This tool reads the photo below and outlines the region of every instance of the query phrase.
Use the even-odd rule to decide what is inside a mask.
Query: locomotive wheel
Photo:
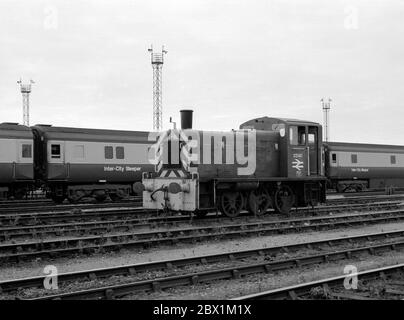
[[[260,189],[251,191],[248,197],[248,208],[249,212],[257,216],[260,216],[266,213],[267,210],[271,207],[272,207],[272,201],[270,196],[266,189]]]
[[[280,213],[284,214],[288,214],[292,208],[295,201],[295,199],[294,194],[292,190],[289,186],[282,186],[275,192],[274,199],[274,205],[276,210]]]
[[[238,192],[226,192],[221,195],[220,199],[219,208],[221,212],[225,215],[229,217],[237,217],[240,213],[243,207],[244,203],[244,198],[242,193]]]

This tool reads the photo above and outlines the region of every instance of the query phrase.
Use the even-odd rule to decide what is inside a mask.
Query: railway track
[[[15,226],[21,227],[26,226],[44,225],[57,222],[75,222],[92,220],[95,221],[100,221],[113,218],[121,218],[121,219],[133,217],[142,217],[146,215],[157,215],[157,212],[147,210],[131,205],[127,207],[113,208],[107,208],[103,210],[93,209],[80,209],[57,213],[53,212],[39,213],[31,213],[16,215],[0,215],[0,227]]]
[[[276,300],[293,299],[308,299],[312,298],[333,299],[354,299],[363,300],[372,299],[371,296],[362,295],[357,293],[356,290],[346,290],[343,284],[346,277],[346,275],[342,276],[333,277],[311,282],[272,290],[267,291],[235,298],[234,300],[268,300],[272,299]],[[370,281],[381,280],[384,282],[384,286],[389,284],[389,280],[393,283],[397,283],[401,286],[400,290],[389,289],[385,290],[386,293],[402,297],[404,296],[404,282],[402,281],[404,273],[404,264],[400,264],[359,272],[357,275],[359,281]],[[390,279],[396,275],[398,275],[401,280],[395,281]]]
[[[84,214],[87,219],[92,218],[97,221],[77,221],[59,224],[51,224],[45,225],[43,219],[35,217],[33,221],[37,223],[42,221],[42,224],[22,225],[17,221],[13,220],[18,225],[0,227],[0,241],[7,241],[27,238],[31,239],[44,238],[54,236],[88,235],[109,233],[114,232],[128,232],[135,229],[144,228],[154,229],[160,227],[176,227],[182,223],[192,224],[211,223],[223,223],[235,221],[248,221],[254,219],[254,216],[244,216],[232,219],[228,218],[218,218],[215,214],[211,214],[203,218],[195,218],[189,215],[165,216],[158,216],[146,210],[130,210],[126,212],[122,210],[103,211],[99,213]],[[358,204],[354,205],[340,205],[332,207],[318,207],[315,212],[317,215],[353,210],[367,210],[400,208],[401,202],[382,202],[369,205]],[[78,216],[69,214],[64,216],[56,215],[57,219],[77,220]],[[299,213],[300,216],[309,215],[313,214],[313,210],[301,209]],[[275,218],[282,219],[281,215],[267,215],[259,220]],[[54,216],[40,215],[41,218],[46,217],[47,219]],[[115,220],[110,220],[111,216]]]
[[[133,232],[107,235],[78,237],[4,244],[0,244],[0,261],[20,261],[21,259],[34,258],[45,256],[52,257],[63,255],[100,252],[108,250],[118,250],[122,248],[135,247],[147,248],[158,245],[200,241],[211,239],[237,238],[241,236],[262,235],[270,235],[291,232],[300,232],[310,230],[320,230],[345,226],[355,226],[374,223],[386,223],[404,220],[404,208],[386,211],[380,211],[369,213],[349,214],[334,216],[315,217],[270,221],[265,221],[196,227],[180,228],[165,230],[142,232]]]
[[[111,208],[119,206],[123,207],[132,206],[141,206],[142,202],[141,197],[133,197],[133,198],[116,202],[90,203],[66,204],[56,204],[47,199],[35,200],[13,201],[0,201],[0,214],[5,215],[5,214],[20,215],[25,215],[28,213],[38,213],[61,212],[67,212],[71,210]],[[404,194],[398,194],[394,195],[363,195],[359,196],[357,195],[352,196],[330,195],[327,201],[327,205],[362,203],[367,202],[377,202],[393,200],[404,200]],[[336,196],[339,198],[331,198]]]
[[[404,194],[396,194],[394,195],[369,195],[353,196],[349,196],[331,197],[331,195],[328,195],[327,201],[326,205],[334,205],[342,203],[347,204],[351,204],[362,203],[366,202],[369,203],[373,202],[390,201],[397,201],[404,200]]]
[[[61,212],[70,210],[75,209],[94,209],[107,208],[121,206],[132,206],[134,205],[141,206],[142,204],[141,198],[137,197],[129,200],[125,200],[114,202],[92,203],[66,204],[56,204],[50,201],[35,201],[16,203],[0,203],[0,214],[13,214],[18,215],[22,212],[24,214],[28,212]]]
[[[72,222],[91,220],[103,220],[114,217],[115,218],[143,218],[148,214],[151,216],[155,216],[159,215],[159,211],[152,211],[139,208],[133,208],[133,205],[129,204],[128,207],[112,208],[107,208],[102,210],[92,209],[76,209],[64,212],[27,213],[18,215],[10,214],[0,214],[0,227],[15,226],[21,226],[44,225],[57,222],[63,222],[67,223]],[[377,202],[362,204],[337,204],[333,206],[319,206],[311,208],[299,208],[293,211],[291,214],[303,213],[314,214],[333,211],[334,212],[349,211],[357,209],[360,210],[367,209],[371,210],[377,208],[390,205],[399,205],[401,201],[387,201],[385,202]]]
[[[404,230],[367,234],[349,237],[333,238],[318,241],[301,243],[268,248],[260,248],[249,250],[237,251],[172,260],[168,260],[114,267],[59,274],[58,283],[61,288],[57,294],[49,294],[53,291],[42,289],[45,276],[27,278],[0,282],[0,287],[3,293],[12,294],[18,290],[37,288],[37,292],[30,291],[31,297],[34,293],[36,299],[103,299],[118,298],[130,294],[148,291],[158,291],[163,289],[227,279],[235,279],[252,274],[274,272],[287,269],[354,258],[363,254],[379,254],[387,251],[404,249]],[[65,291],[70,289],[69,284],[78,283],[93,282],[114,277],[126,277],[125,281],[114,279],[116,283],[102,287],[81,289],[70,292]],[[149,275],[154,271],[164,271],[166,276],[158,278]],[[277,256],[283,253],[297,256],[287,259]],[[195,266],[201,266],[200,271],[194,272],[186,272],[195,270]],[[147,274],[148,279],[141,279],[143,274]],[[259,259],[252,262],[245,259]],[[217,264],[222,267],[212,269]],[[172,276],[173,271],[180,274]],[[223,267],[224,262],[228,264]]]

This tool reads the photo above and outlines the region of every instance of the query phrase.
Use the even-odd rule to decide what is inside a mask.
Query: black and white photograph
[[[15,300],[112,300],[140,305],[146,318],[167,319],[238,317],[254,318],[275,300],[306,301],[302,304],[366,300],[404,300],[404,2],[400,0],[99,0],[0,0],[0,301],[0,305]]]

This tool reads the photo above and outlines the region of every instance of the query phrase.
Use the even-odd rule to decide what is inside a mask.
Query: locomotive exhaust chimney
[[[193,114],[193,110],[188,109],[184,110],[186,109],[182,110],[180,110],[181,118],[181,129],[184,130],[188,129],[192,129]]]

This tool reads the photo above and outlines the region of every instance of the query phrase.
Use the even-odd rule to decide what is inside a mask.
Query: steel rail
[[[187,228],[150,232],[130,233],[102,236],[92,236],[73,238],[50,240],[46,240],[39,242],[28,242],[5,244],[0,245],[0,250],[3,254],[0,257],[0,261],[9,261],[14,260],[18,261],[23,258],[32,258],[42,256],[49,256],[53,257],[61,254],[84,253],[98,252],[104,250],[116,250],[125,247],[139,247],[148,248],[155,245],[170,244],[176,244],[182,242],[193,242],[207,239],[218,238],[236,238],[241,236],[256,235],[267,235],[284,233],[292,231],[319,230],[340,227],[384,222],[399,221],[404,219],[404,209],[400,210],[384,211],[369,213],[365,213],[354,215],[343,215],[335,217],[316,217],[266,222],[258,222],[243,224],[231,224],[227,225],[192,228]]]
[[[184,274],[182,275],[157,278],[132,282],[76,291],[72,292],[49,295],[34,298],[31,300],[68,299],[108,299],[117,298],[138,292],[156,291],[181,286],[193,285],[220,280],[239,279],[244,276],[260,273],[267,273],[294,268],[298,268],[315,264],[327,263],[347,259],[366,253],[371,255],[393,250],[399,250],[404,249],[404,239],[393,243],[381,244],[367,246],[336,251],[325,252],[315,255],[309,255],[295,258],[270,261],[229,267],[205,271]]]
[[[139,208],[128,207],[128,208],[113,209],[113,208],[100,211],[85,210],[71,211],[63,213],[56,213],[52,212],[31,214],[11,215],[0,215],[0,226],[6,227],[9,226],[34,226],[39,224],[43,224],[56,221],[58,222],[65,221],[76,221],[82,219],[97,219],[109,216],[124,216],[133,215],[135,212],[129,210],[136,210],[136,214],[143,215],[147,213],[154,215],[159,215],[160,213],[155,210],[150,210]],[[363,209],[373,210],[377,208],[403,204],[399,201],[393,202],[378,202],[370,204],[357,204],[349,205],[343,204],[332,206],[319,206],[312,208],[299,208],[294,210],[292,214],[300,213],[319,214],[317,213],[336,211]],[[267,211],[270,213],[273,211]]]
[[[58,212],[60,213],[51,212],[36,214],[7,215],[0,215],[0,226],[4,227],[11,226],[34,226],[38,224],[41,224],[65,221],[79,221],[85,219],[97,219],[99,220],[113,216],[133,216],[135,214],[150,214],[151,212],[157,215],[157,212],[134,206],[119,208],[109,208],[102,210],[85,209],[83,210],[79,209],[65,212]]]
[[[214,222],[218,222],[217,217],[208,216],[203,219],[189,215],[173,216],[165,216],[134,218],[129,217],[125,215],[126,219],[93,221],[79,222],[59,224],[22,226],[0,227],[0,240],[3,241],[20,238],[35,237],[41,237],[52,235],[60,236],[81,233],[92,234],[96,234],[115,231],[129,231],[135,228],[155,228],[159,226],[175,226],[179,223],[184,222],[192,223],[196,221],[205,223]],[[398,207],[401,202],[382,202],[372,206],[372,209],[384,209]],[[239,220],[243,218],[248,219],[256,218],[253,216],[241,216],[236,218],[230,218],[222,217],[220,222]],[[333,211],[336,208],[322,208],[317,213]],[[353,210],[356,209],[369,209],[369,206],[361,206],[349,207]],[[135,213],[138,215],[143,215],[148,213],[148,211]],[[273,216],[266,215],[260,219],[271,218]],[[339,206],[337,210],[345,209],[345,206]],[[312,213],[304,210],[302,210],[303,214]]]
[[[64,211],[74,209],[96,209],[108,207],[141,205],[141,201],[138,199],[135,200],[128,200],[115,202],[93,203],[64,204],[47,203],[35,203],[35,205],[30,204],[26,205],[20,205],[12,204],[4,206],[0,205],[0,214],[15,214],[19,215],[21,211],[25,212],[47,212],[43,210],[57,212]]]
[[[238,251],[231,251],[223,253],[208,255],[202,255],[193,257],[170,260],[163,260],[151,262],[125,265],[116,267],[102,268],[58,274],[58,283],[63,284],[70,281],[76,281],[84,279],[98,279],[113,276],[135,275],[142,272],[148,272],[156,270],[169,270],[194,265],[206,265],[221,262],[237,261],[248,258],[272,256],[283,252],[290,253],[300,252],[300,250],[311,249],[320,249],[327,248],[338,245],[350,244],[366,241],[364,242],[383,240],[394,240],[395,238],[404,237],[404,230],[383,232],[364,234],[347,237],[336,237],[319,240],[265,248],[260,248]],[[26,288],[37,288],[42,286],[46,276],[37,276],[13,280],[0,281],[0,292],[8,292],[19,289]]]
[[[298,299],[305,296],[310,296],[312,289],[320,287],[326,292],[330,294],[332,289],[344,289],[343,283],[347,276],[343,275],[319,280],[301,284],[266,291],[234,298],[233,300],[268,300],[272,299],[276,300],[285,299]],[[385,278],[390,275],[394,274],[398,272],[403,273],[404,271],[404,264],[398,264],[396,265],[388,266],[369,270],[360,272],[357,273],[358,280],[374,280],[380,278]]]

